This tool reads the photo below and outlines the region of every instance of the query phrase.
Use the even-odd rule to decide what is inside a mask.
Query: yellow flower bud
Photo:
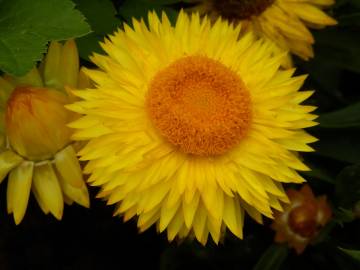
[[[12,93],[7,103],[5,117],[5,126],[11,148],[24,158],[29,160],[38,161],[48,159],[52,157],[60,150],[70,143],[71,129],[65,125],[73,119],[72,114],[63,107],[68,103],[68,97],[60,91],[34,87],[21,86],[16,88]]]

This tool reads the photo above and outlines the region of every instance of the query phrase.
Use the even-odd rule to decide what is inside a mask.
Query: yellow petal
[[[81,68],[79,72],[78,79],[78,88],[76,89],[83,89],[88,88],[92,86],[92,84],[88,76],[85,74],[84,69],[85,68]]]
[[[243,231],[242,229],[244,216],[243,209],[240,208],[240,204],[235,199],[225,195],[224,198],[224,222],[231,232],[238,237],[241,238],[243,237]]]
[[[60,70],[59,70],[61,78],[62,84],[63,86],[76,87],[78,82],[79,64],[79,59],[78,52],[75,41],[73,40],[70,40],[66,41],[62,48],[60,62]]]
[[[192,224],[195,216],[196,210],[197,210],[200,199],[200,197],[198,193],[193,197],[193,198],[191,202],[190,203],[186,203],[184,199],[183,202],[182,207],[184,218],[185,224],[187,228],[191,229]]]
[[[65,182],[75,188],[81,188],[84,184],[83,176],[82,173],[79,162],[76,156],[76,154],[74,148],[70,145],[65,148],[57,153],[55,156],[55,165],[58,172],[62,177]]]
[[[204,205],[199,205],[199,206],[196,213],[196,219],[193,223],[193,229],[196,237],[201,243],[203,239],[203,235],[205,228],[207,217],[207,215],[206,210]]]
[[[11,170],[21,163],[20,162],[23,160],[23,159],[12,151],[7,151],[0,153],[0,184],[9,172]]]
[[[37,192],[40,199],[44,204],[47,209],[59,220],[62,218],[64,202],[63,201],[63,197],[62,193],[61,188],[56,175],[52,166],[49,162],[47,161],[42,164],[34,168],[34,174],[33,181]]]
[[[337,24],[337,21],[329,16],[324,12],[320,9],[316,7],[311,4],[299,3],[300,4],[294,3],[287,3],[289,9],[290,9],[297,15],[302,19],[308,22],[317,24],[322,25],[333,25]]]
[[[44,60],[44,72],[43,76],[44,84],[46,87],[50,87],[58,89],[61,88],[61,79],[59,76],[60,63],[61,51],[61,44],[58,42],[54,41],[50,43],[47,54]]]
[[[171,241],[173,240],[180,230],[183,224],[182,212],[180,211],[178,211],[168,226],[167,231],[168,240]]]
[[[83,207],[89,208],[90,206],[90,202],[88,190],[84,182],[81,187],[76,188],[65,181],[62,176],[59,176],[59,181],[61,185],[63,193],[64,193],[64,200],[66,197],[67,201],[67,204],[71,204],[74,201],[80,205],[85,206]]]
[[[208,216],[207,223],[207,228],[209,229],[210,235],[211,235],[213,240],[215,244],[218,244],[220,239],[221,229],[221,223],[216,220],[215,220],[210,216]]]
[[[36,188],[35,185],[32,185],[31,189],[33,194],[41,209],[45,214],[48,214],[49,213],[49,209],[46,205],[45,203],[40,196],[39,193]]]
[[[164,231],[174,217],[177,212],[181,202],[179,199],[178,202],[174,205],[171,207],[162,206],[160,215],[159,230],[160,232]]]
[[[64,203],[68,205],[72,205],[74,201],[71,199],[64,193],[63,195]]]
[[[159,217],[159,209],[155,208],[150,211],[139,216],[139,218],[137,224],[138,227],[140,232],[143,232],[153,225],[158,219]]]
[[[32,162],[26,161],[23,162],[17,167],[10,172],[8,181],[7,194],[7,203],[8,213],[13,213],[15,222],[18,225],[22,220],[25,214],[27,208],[31,187],[33,173],[34,163]]]

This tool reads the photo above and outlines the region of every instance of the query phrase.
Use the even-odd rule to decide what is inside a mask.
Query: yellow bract
[[[0,115],[2,119],[0,129],[0,182],[8,175],[7,198],[7,207],[8,213],[13,213],[16,225],[20,223],[25,214],[31,189],[44,213],[51,213],[58,219],[62,218],[64,201],[68,203],[76,202],[89,208],[89,195],[71,139],[72,130],[66,125],[77,117],[75,113],[70,112],[63,107],[75,98],[66,92],[65,87],[84,87],[90,85],[89,81],[81,71],[79,74],[79,59],[75,41],[68,41],[63,45],[57,42],[52,42],[49,47],[48,53],[39,68],[33,68],[29,73],[22,77],[13,77],[5,74],[0,80]]]
[[[166,230],[169,240],[193,236],[204,245],[210,235],[217,244],[226,228],[241,239],[245,211],[257,221],[262,223],[262,215],[273,218],[273,209],[282,210],[280,202],[289,202],[281,183],[300,183],[305,181],[295,170],[309,170],[300,160],[297,151],[314,151],[308,144],[317,140],[305,132],[303,128],[314,126],[316,115],[310,114],[316,107],[299,105],[311,95],[312,91],[298,91],[307,76],[293,77],[294,70],[279,70],[285,54],[273,54],[274,46],[271,42],[259,39],[251,32],[241,35],[241,24],[234,26],[220,19],[213,24],[207,16],[201,19],[199,14],[187,15],[181,11],[174,27],[164,14],[160,20],[155,13],[148,13],[149,29],[143,21],[133,20],[133,28],[126,25],[102,44],[107,56],[96,55],[91,59],[101,70],[86,70],[86,74],[95,82],[96,89],[77,90],[73,93],[82,100],[66,106],[70,109],[84,115],[69,125],[76,129],[73,139],[90,141],[79,153],[82,160],[90,160],[84,171],[90,174],[89,183],[102,188],[97,197],[106,199],[109,204],[116,204],[115,215],[122,215],[125,221],[137,215],[139,228],[142,232],[155,223],[159,232]],[[229,128],[229,122],[233,128],[247,129],[222,152],[203,151],[200,156],[197,150],[210,149],[200,140],[207,134],[227,141],[233,132],[222,133],[221,128]],[[176,125],[164,119],[170,115],[188,133],[173,131],[165,134],[163,128]],[[200,66],[187,75],[186,62],[193,61]],[[248,99],[243,104],[238,102],[239,93],[247,93]],[[227,113],[224,118],[218,118],[219,109]],[[203,128],[195,127],[198,115]],[[188,142],[195,151],[186,151]],[[240,105],[247,109],[239,115]],[[162,89],[150,90],[155,84]],[[149,99],[154,103],[149,112]],[[229,75],[217,77],[217,72]],[[165,110],[163,114],[158,113],[157,109]],[[226,85],[237,86],[230,89]],[[245,118],[249,110],[251,115]],[[249,122],[241,123],[245,119]]]

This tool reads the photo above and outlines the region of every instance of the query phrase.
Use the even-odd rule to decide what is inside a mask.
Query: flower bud
[[[315,197],[311,189],[308,185],[304,185],[300,191],[290,189],[286,192],[291,202],[284,207],[284,212],[275,214],[275,218],[272,227],[276,232],[275,238],[275,242],[280,243],[286,243],[291,247],[295,249],[298,254],[302,253],[308,244],[312,242],[319,233],[322,228],[329,222],[332,212],[330,207],[326,200],[326,196]]]
[[[7,103],[5,117],[5,126],[11,148],[21,156],[29,160],[38,161],[48,159],[52,157],[60,150],[70,143],[71,130],[65,125],[72,120],[72,114],[65,109],[64,105],[68,103],[68,97],[59,91],[42,88],[22,86],[16,88],[12,93]]]
[[[317,209],[316,205],[309,203],[305,203],[302,205],[294,208],[289,214],[289,226],[293,232],[303,237],[311,237],[316,233],[317,229]]]

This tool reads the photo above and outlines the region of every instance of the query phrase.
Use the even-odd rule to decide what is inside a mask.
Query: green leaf
[[[0,68],[6,72],[18,76],[23,75],[31,69],[37,61],[41,60],[43,54],[46,50],[46,45],[49,40],[61,40],[68,39],[85,35],[90,32],[90,28],[82,14],[78,10],[74,9],[74,3],[68,0],[0,0],[1,7],[0,12]]]
[[[327,56],[326,65],[331,66],[342,68],[351,71],[360,73],[360,36],[357,29],[349,27],[345,28],[335,27],[331,27],[325,29],[321,31],[317,31],[315,34],[317,52],[321,52],[322,55]]]
[[[122,4],[119,9],[119,14],[129,23],[131,23],[132,18],[140,19],[143,18],[146,22],[149,11],[154,11],[160,16],[163,10],[165,12],[171,22],[175,24],[178,12],[170,7],[164,6],[160,3],[163,1],[158,2],[158,1],[141,0],[135,1],[129,0],[125,0]]]
[[[360,1],[358,0],[349,0],[350,3],[355,7],[359,9],[360,9]]]
[[[338,205],[342,207],[352,209],[359,200],[360,202],[360,163],[355,165],[349,166],[342,170],[337,177],[335,187],[335,194]]]
[[[78,9],[85,15],[93,31],[92,33],[81,38],[77,39],[80,57],[89,61],[88,56],[95,52],[99,53],[103,52],[99,44],[99,42],[103,41],[105,36],[112,33],[121,25],[122,21],[116,17],[117,13],[115,8],[113,4],[110,0],[73,0],[76,4]]]
[[[288,249],[286,246],[282,245],[277,245],[273,244],[275,245],[270,246],[263,254],[262,256],[253,269],[254,270],[275,270],[280,269],[281,266],[287,257],[288,253]]]
[[[104,53],[100,45],[100,42],[103,41],[104,37],[105,36],[94,33],[91,33],[87,35],[87,36],[79,38],[76,41],[79,52],[80,57],[85,60],[90,61],[90,57],[93,53],[97,53],[102,54]]]
[[[332,232],[335,227],[336,227],[337,223],[332,219],[322,228],[321,229],[315,238],[311,241],[312,245],[316,245],[328,242],[329,239],[331,239],[330,233]]]
[[[314,86],[317,91],[320,91],[335,98],[336,103],[343,99],[343,95],[339,88],[341,76],[341,69],[335,66],[331,65],[324,65],[323,63],[328,61],[328,54],[323,54],[321,48],[315,50],[315,57],[310,61],[298,61],[297,66],[301,66],[306,72],[310,74],[310,80],[315,82],[316,85]],[[326,101],[329,102],[330,100]]]
[[[335,9],[340,8],[345,6],[346,7],[350,7],[352,11],[355,7],[355,9],[360,9],[360,1],[358,0],[337,0],[334,5],[334,7]]]
[[[360,26],[360,12],[355,12],[357,13],[347,14],[339,17],[339,21],[342,26]]]
[[[340,250],[350,256],[357,261],[360,262],[360,250],[354,250],[346,249],[339,247],[338,247]]]
[[[345,128],[360,127],[360,102],[351,105],[343,109],[333,112],[321,115],[318,119],[320,123],[320,127],[327,128]]]
[[[74,0],[75,3],[78,9],[84,14],[92,28],[93,32],[98,33],[110,33],[119,26],[121,22],[116,16],[116,10],[114,6],[110,0]]]
[[[333,209],[334,216],[334,220],[341,225],[344,225],[344,223],[352,222],[355,219],[354,212],[351,210],[340,207],[336,209]]]
[[[334,184],[335,180],[328,171],[324,168],[317,165],[307,163],[307,164],[311,169],[311,171],[305,171],[301,173],[305,175],[305,176],[315,178],[326,182],[332,184]]]

